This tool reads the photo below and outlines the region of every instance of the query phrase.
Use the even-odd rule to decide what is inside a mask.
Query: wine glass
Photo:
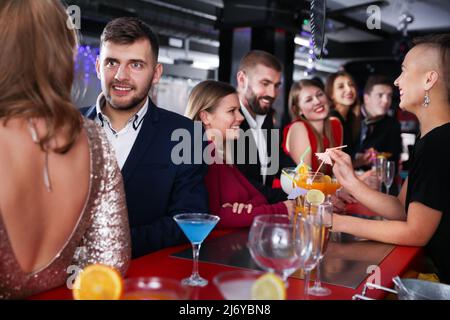
[[[395,162],[393,161],[387,161],[383,179],[383,181],[385,185],[387,190],[386,193],[389,194],[389,191],[394,179],[395,173]]]
[[[311,252],[312,245],[310,236],[311,234],[311,228],[309,223],[298,223],[302,219],[291,220],[285,215],[262,215],[255,217],[249,232],[248,247],[252,257],[259,267],[267,271],[278,274],[288,286],[287,277],[300,268],[309,257]]]
[[[377,158],[375,162],[376,171],[376,175],[377,175],[379,191],[381,192],[382,184],[383,183],[386,169],[386,159],[384,158]]]
[[[282,189],[285,193],[289,195],[293,190],[294,186],[294,182],[293,181],[295,177],[296,171],[295,172],[295,167],[287,167],[282,169],[282,173],[280,176],[280,182]],[[283,173],[284,170],[286,174]],[[288,178],[291,177],[292,179]],[[285,175],[287,174],[288,176]]]
[[[203,241],[218,222],[221,219],[217,216],[208,214],[196,213],[187,213],[185,214],[179,214],[174,216],[173,218],[190,241],[193,249],[193,269],[190,277],[182,280],[182,284],[196,287],[197,286],[202,287],[207,285],[208,281],[200,276],[198,272],[198,258],[201,245]]]
[[[315,281],[313,287],[309,288],[309,294],[316,296],[326,296],[331,294],[331,290],[321,286],[321,277],[320,270],[321,262],[324,256],[330,236],[330,232],[332,227],[333,207],[331,203],[328,201],[318,205],[307,203],[307,205],[310,209],[309,217],[312,221],[313,241],[313,250],[317,259],[317,264]]]

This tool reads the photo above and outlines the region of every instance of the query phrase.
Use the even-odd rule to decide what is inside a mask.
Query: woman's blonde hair
[[[200,115],[201,111],[206,111],[212,113],[214,112],[220,100],[228,95],[236,93],[236,89],[230,85],[226,83],[212,80],[207,80],[200,83],[194,87],[189,97],[186,110],[185,112],[185,116],[193,120],[200,120]]]
[[[323,152],[323,143],[322,141],[323,135],[316,130],[305,116],[300,114],[301,109],[300,106],[300,94],[303,89],[307,87],[314,87],[319,89],[323,91],[317,83],[313,80],[308,79],[304,79],[293,83],[290,90],[288,99],[288,103],[290,115],[293,121],[302,120],[308,127],[312,129],[317,142],[317,152]],[[334,147],[336,144],[335,139],[332,132],[330,119],[329,115],[324,121],[324,134],[328,139],[330,143],[330,147]]]
[[[41,149],[48,149],[48,145],[58,132],[64,135],[64,143],[52,150],[58,153],[64,153],[68,151],[77,139],[82,127],[82,117],[71,101],[71,90],[74,77],[74,58],[77,46],[77,36],[74,28],[71,28],[69,17],[65,9],[59,0],[1,0],[0,6],[0,119],[3,118],[5,126],[10,118],[42,118],[46,121],[47,133],[40,140]]]

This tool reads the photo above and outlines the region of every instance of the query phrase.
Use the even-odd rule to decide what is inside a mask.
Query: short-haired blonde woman
[[[195,121],[201,121],[214,150],[214,159],[209,166],[205,182],[209,195],[209,202],[210,212],[221,217],[218,227],[225,228],[247,227],[252,223],[254,216],[262,214],[292,214],[294,210],[293,202],[288,200],[274,204],[268,204],[266,199],[242,174],[232,163],[229,147],[232,141],[239,137],[240,125],[244,118],[240,112],[239,100],[235,89],[227,83],[208,80],[199,84],[192,90],[185,115]]]
[[[382,221],[362,219],[348,216],[335,215],[333,219],[333,231],[350,233],[362,238],[402,245],[424,246],[435,267],[441,281],[450,284],[450,213],[449,183],[450,179],[450,93],[450,33],[425,37],[416,41],[416,45],[408,52],[402,64],[402,72],[394,83],[400,90],[400,108],[416,115],[420,124],[420,135],[416,142],[410,159],[411,163],[408,177],[397,197],[384,194],[370,189],[355,176],[349,155],[339,151],[330,153],[335,163],[333,171],[341,184],[361,203],[384,218]]]
[[[130,255],[129,228],[122,179],[112,149],[98,127],[92,121],[83,121],[81,115],[71,102],[71,89],[74,76],[74,58],[77,42],[75,31],[67,26],[68,16],[59,0],[1,0],[0,6],[0,144],[0,299],[19,299],[66,284],[69,266],[83,267],[95,263],[107,264],[125,273],[129,263]]]

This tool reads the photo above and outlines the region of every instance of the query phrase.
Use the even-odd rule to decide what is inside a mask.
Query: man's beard
[[[140,105],[141,104],[147,99],[149,92],[151,88],[151,81],[146,90],[140,91],[143,92],[134,96],[133,96],[130,102],[126,104],[119,105],[115,103],[113,103],[113,100],[111,94],[105,97],[110,106],[114,109],[120,111],[126,111],[134,109]],[[113,85],[117,85],[117,83],[113,83],[111,86],[111,89]]]
[[[264,115],[268,114],[272,107],[274,100],[272,97],[267,96],[259,97],[259,98],[255,95],[254,95],[249,99],[247,100],[250,107],[255,114],[260,115]],[[269,106],[266,108],[261,107],[259,101],[263,99],[265,99],[270,101]]]

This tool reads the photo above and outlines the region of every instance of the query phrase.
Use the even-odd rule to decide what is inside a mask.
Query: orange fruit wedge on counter
[[[88,266],[82,271],[78,275],[75,281],[72,293],[75,300],[117,300],[121,299],[124,289],[123,280],[120,273],[115,268],[100,264],[93,264]]]

